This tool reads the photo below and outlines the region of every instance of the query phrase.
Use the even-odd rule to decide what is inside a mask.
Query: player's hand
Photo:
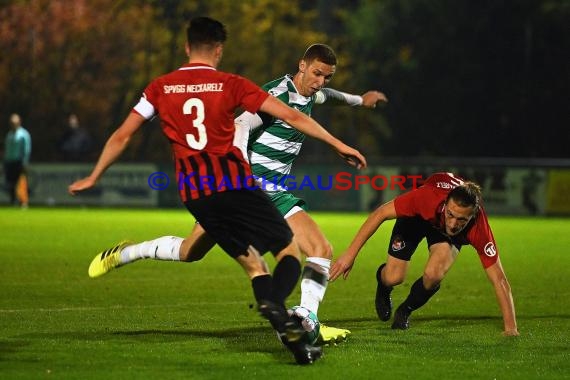
[[[95,186],[96,182],[97,181],[93,180],[90,176],[85,178],[81,179],[73,183],[68,187],[68,191],[71,195],[75,195],[79,192],[86,190]]]
[[[363,103],[362,101],[362,106],[364,107],[371,108],[375,108],[377,104],[377,103],[381,102],[382,103],[386,103],[389,101],[388,100],[384,93],[377,91],[368,91],[362,95]]]
[[[337,149],[337,153],[350,165],[359,169],[364,169],[367,165],[365,157],[357,150],[345,145],[344,145]]]
[[[348,255],[344,254],[339,257],[333,264],[330,271],[329,276],[329,281],[333,281],[342,275],[345,280],[347,279],[352,268],[354,263],[354,259]]]

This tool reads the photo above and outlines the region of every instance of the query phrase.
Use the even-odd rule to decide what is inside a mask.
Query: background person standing
[[[6,189],[9,195],[11,204],[15,204],[18,200],[22,208],[27,208],[29,201],[27,178],[27,171],[30,159],[32,144],[30,133],[23,127],[20,116],[14,113],[9,118],[10,128],[5,139],[4,166]]]
[[[76,114],[70,114],[67,121],[68,122],[68,126],[65,132],[60,139],[58,147],[65,162],[71,162],[84,161],[88,159],[92,149],[92,140],[90,135],[86,129],[82,127]]]

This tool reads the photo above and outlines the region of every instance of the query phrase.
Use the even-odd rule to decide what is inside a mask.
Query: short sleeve
[[[478,215],[475,223],[468,233],[467,237],[471,245],[474,247],[478,254],[484,268],[487,268],[497,262],[499,254],[495,240],[485,212],[482,208]]]

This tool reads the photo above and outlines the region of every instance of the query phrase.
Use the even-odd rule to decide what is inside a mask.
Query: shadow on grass
[[[4,340],[0,342],[0,361],[7,361],[9,356],[16,353],[25,347],[29,346],[30,344],[29,342],[21,340],[12,340],[8,341]]]
[[[478,321],[502,321],[502,316],[498,315],[488,316],[477,316],[455,315],[422,315],[418,313],[411,315],[411,320],[418,321],[431,321],[464,322],[467,324]],[[350,325],[361,323],[373,322],[377,322],[383,325],[392,323],[390,322],[382,322],[376,317],[365,317],[361,318],[335,318],[320,321],[332,326],[337,324]],[[570,315],[566,314],[553,314],[549,315],[517,315],[517,320],[536,320],[543,319],[547,320],[558,319],[570,319]]]
[[[246,353],[259,353],[273,356],[277,362],[294,365],[294,361],[291,355],[277,339],[273,330],[264,321],[231,328],[174,328],[121,329],[103,328],[97,330],[38,332],[29,333],[12,336],[8,340],[0,341],[0,361],[17,353],[28,345],[63,344],[67,342],[100,343],[119,346],[126,344],[157,345],[171,344],[180,345],[182,350],[192,350],[198,353],[218,352],[222,349],[227,352],[242,355]],[[390,328],[391,322],[382,322],[372,315],[359,318],[341,318],[324,320],[327,325],[350,329],[353,333],[346,345],[352,340],[361,344],[376,342],[377,337],[382,336],[385,343],[402,346],[413,346],[421,336],[425,339],[439,338],[442,328],[451,327],[459,332],[464,327],[483,324],[502,325],[502,317],[493,315],[471,316],[445,314],[447,315],[417,315],[412,317],[412,327],[410,332],[403,335]],[[559,319],[564,324],[570,315],[519,316],[518,319],[523,321]],[[409,336],[410,339],[401,340],[402,336]],[[325,347],[325,356],[327,350],[333,349]]]
[[[139,343],[145,345],[175,343],[173,344],[190,345],[195,350],[202,350],[206,352],[218,350],[219,344],[223,345],[225,350],[241,354],[245,352],[269,354],[276,357],[276,360],[286,364],[294,364],[292,356],[278,340],[273,330],[264,324],[258,326],[250,326],[237,328],[208,330],[183,328],[177,329],[154,329],[128,330],[88,331],[43,332],[23,334],[12,337],[13,342],[0,342],[0,354],[4,353],[9,354],[17,352],[20,348],[35,341],[41,342],[50,341],[58,341],[62,342],[69,341],[104,342],[111,344]]]

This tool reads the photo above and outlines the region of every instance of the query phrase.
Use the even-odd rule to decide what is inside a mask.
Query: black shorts
[[[6,185],[10,187],[15,187],[20,177],[24,170],[24,167],[22,161],[8,161],[4,162],[4,166],[5,176]]]
[[[243,189],[216,193],[201,199],[187,201],[185,204],[187,208],[213,240],[227,253],[234,258],[245,253],[251,244],[261,255],[270,250],[275,256],[292,242],[293,233],[283,217],[264,192],[260,189],[250,190]]]
[[[435,243],[446,242],[455,245],[459,251],[461,245],[453,243],[450,238],[438,230],[427,221],[419,217],[411,217],[407,218],[398,218],[393,228],[388,250],[389,255],[402,260],[409,261],[417,248],[418,245],[424,237],[427,239],[428,248]]]

